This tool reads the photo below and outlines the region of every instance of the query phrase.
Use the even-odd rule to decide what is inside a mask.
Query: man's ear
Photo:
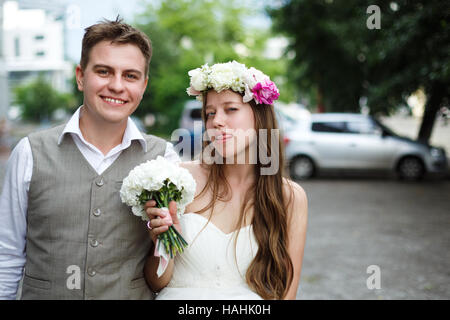
[[[83,80],[84,74],[82,69],[80,65],[77,65],[76,70],[76,78],[77,86],[79,91],[84,91],[83,88]]]

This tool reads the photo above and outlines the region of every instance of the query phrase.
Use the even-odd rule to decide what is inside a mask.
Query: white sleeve
[[[181,160],[177,153],[175,151],[173,145],[169,142],[167,142],[164,158],[165,158],[170,161],[175,163],[178,164],[182,161]]]
[[[0,299],[16,299],[17,289],[21,279],[26,259],[25,247],[26,241],[26,232],[27,224],[26,220],[28,200],[28,193],[33,167],[33,161],[31,147],[28,138],[22,138],[12,152],[8,161],[1,195],[0,196]]]

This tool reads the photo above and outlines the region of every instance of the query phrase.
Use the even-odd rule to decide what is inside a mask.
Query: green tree
[[[448,103],[450,83],[450,23],[450,3],[446,1],[431,0],[427,1],[380,1],[358,0],[336,1],[329,0],[323,1],[292,0],[283,2],[281,7],[267,9],[275,22],[275,28],[291,38],[290,50],[294,51],[296,55],[292,62],[292,77],[304,92],[316,91],[319,105],[322,100],[326,110],[333,111],[359,111],[359,98],[367,96],[371,114],[390,114],[402,104],[406,104],[406,98],[419,88],[424,88],[427,96],[427,102],[418,139],[425,142],[429,140],[437,111],[440,105]],[[371,5],[377,5],[381,12],[381,29],[369,29],[366,24],[369,15],[366,10]]]
[[[286,1],[284,6],[274,9],[269,8],[268,12],[273,18],[275,30],[281,32],[291,40],[287,51],[296,54],[292,60],[289,73],[290,81],[297,84],[300,91],[309,96],[310,101],[318,106],[319,111],[359,111],[359,98],[363,92],[362,84],[364,79],[364,72],[358,57],[360,47],[355,39],[359,36],[355,32],[359,29],[354,20],[361,8],[356,7],[354,0],[350,0],[346,2],[296,0]]]
[[[157,118],[155,127],[152,128],[152,132],[167,134],[178,127],[179,118],[185,101],[192,98],[187,96],[186,89],[189,85],[189,78],[187,72],[204,64],[235,60],[261,69],[274,79],[285,76],[288,65],[284,59],[274,60],[266,59],[263,55],[267,39],[272,35],[269,26],[264,30],[258,30],[248,27],[246,21],[255,11],[246,4],[235,0],[221,0],[215,1],[201,0],[195,1],[180,0],[162,1],[157,5],[149,4],[144,12],[135,18],[135,25],[150,37],[153,47],[153,56],[150,65],[149,85],[144,95],[143,100],[136,113],[139,117],[152,112]],[[288,102],[292,100],[294,90],[289,89],[290,82],[286,82],[280,86],[281,98]],[[239,45],[245,52],[239,54]]]
[[[53,112],[57,109],[61,108],[64,109],[68,109],[71,105],[73,101],[73,96],[70,94],[61,93],[57,91],[50,85],[41,73],[36,79],[29,83],[15,88],[14,90],[15,96],[15,103],[20,106],[22,119],[35,122],[40,122],[46,120],[50,120]]]
[[[367,90],[370,106],[376,110],[386,108],[392,109],[401,104],[405,104],[406,98],[418,89],[423,88],[426,94],[427,98],[421,125],[417,139],[423,142],[428,142],[431,136],[437,112],[443,104],[449,105],[450,87],[450,2],[434,0],[420,1],[408,1],[404,0],[394,2],[384,1],[379,4],[382,11],[382,29],[367,34],[368,47],[373,54],[369,55],[367,67],[368,71],[367,78],[369,85]]]

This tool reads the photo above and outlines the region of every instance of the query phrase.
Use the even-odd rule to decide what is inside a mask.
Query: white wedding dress
[[[237,231],[227,234],[223,232],[211,222],[207,223],[207,219],[196,213],[186,213],[180,217],[180,223],[182,227],[182,234],[189,245],[182,254],[177,254],[174,260],[174,269],[172,278],[168,285],[157,295],[156,299],[177,300],[225,300],[229,299],[238,300],[254,300],[262,298],[248,287],[245,281],[245,275],[248,267],[256,254],[258,248],[251,225],[242,228],[239,233],[235,249],[235,236]]]

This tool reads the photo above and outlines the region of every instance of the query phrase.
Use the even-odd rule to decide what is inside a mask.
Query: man
[[[19,281],[23,274],[22,299],[152,299],[152,294],[143,277],[144,262],[151,249],[151,241],[144,222],[132,214],[130,208],[121,203],[119,193],[122,181],[136,165],[161,155],[175,162],[180,161],[170,143],[151,135],[142,134],[129,117],[138,107],[148,82],[148,71],[152,50],[150,40],[141,32],[118,20],[105,21],[87,28],[83,39],[81,60],[76,69],[76,78],[79,90],[83,91],[84,102],[67,124],[32,134],[21,140],[13,151],[9,160],[0,204],[0,298],[15,299]]]

